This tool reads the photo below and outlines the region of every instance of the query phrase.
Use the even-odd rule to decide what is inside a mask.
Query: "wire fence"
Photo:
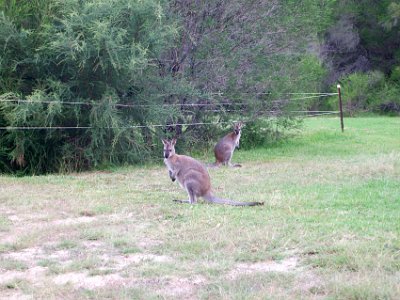
[[[233,121],[206,122],[186,123],[181,123],[159,124],[133,125],[127,126],[113,126],[105,127],[83,126],[6,126],[0,127],[0,130],[66,130],[101,129],[136,129],[140,128],[163,127],[190,126],[216,125],[221,124],[230,124],[233,122],[238,122],[238,119]],[[314,111],[313,113],[305,116],[306,117],[313,117],[327,115],[338,114],[340,111],[330,111],[322,112]],[[247,121],[240,121],[244,123],[247,123]]]
[[[192,126],[214,125],[232,123],[232,121],[228,122],[220,121],[218,122],[177,123],[169,124],[157,124],[135,125],[124,126],[116,127],[112,126],[106,127],[82,126],[6,126],[0,127],[0,130],[75,130],[108,129],[130,129],[158,127]],[[175,106],[184,107],[213,107],[223,106],[244,106],[249,105],[249,103],[241,102],[228,102],[206,103],[172,103],[150,104],[132,104],[114,103],[110,102],[111,106],[119,108],[161,107]],[[8,102],[17,104],[24,103],[36,103],[53,104],[90,106],[101,105],[98,103],[93,103],[77,101],[61,101],[17,99],[0,99],[0,102]],[[327,97],[338,95],[338,93],[280,93],[283,95],[303,95],[303,97],[293,98],[285,98],[270,100],[267,103],[278,103],[303,100],[316,98]],[[305,117],[312,117],[336,114],[341,113],[338,111],[320,111],[294,110],[287,112],[293,114],[301,114]],[[244,109],[234,110],[236,109],[208,109],[207,112],[231,113],[245,113]],[[260,114],[281,115],[283,111],[279,110],[258,110],[257,113]],[[224,93],[212,93],[212,95],[222,96]],[[157,96],[169,96],[172,94],[157,94]],[[267,92],[265,93],[255,93],[258,95],[272,94]]]
[[[119,126],[102,127],[84,126],[79,126],[75,127],[71,126],[70,127],[66,126],[51,126],[49,127],[35,126],[23,127],[25,126],[16,127],[8,126],[4,127],[0,127],[0,129],[7,130],[34,130],[57,129],[133,129],[138,128],[159,127],[163,127],[186,126],[191,126],[210,125],[214,125],[227,123],[233,123],[231,122],[224,122],[208,122],[186,123],[182,123],[160,124],[153,124],[141,125]]]
[[[229,102],[207,103],[171,103],[149,104],[134,104],[112,103],[110,102],[111,105],[115,107],[128,108],[146,107],[159,106],[191,106],[195,107],[202,106],[234,106],[247,105],[250,103],[240,102]],[[0,99],[0,102],[23,103],[32,103],[57,104],[57,103],[69,105],[83,105],[92,106],[99,105],[98,103],[94,103],[77,101],[57,101],[43,100],[11,99]],[[316,98],[324,97],[328,97],[338,95],[338,93],[304,93],[308,96],[297,98],[283,98],[271,100],[267,101],[270,103],[274,103],[278,102],[302,100]],[[292,95],[296,95],[293,92]]]

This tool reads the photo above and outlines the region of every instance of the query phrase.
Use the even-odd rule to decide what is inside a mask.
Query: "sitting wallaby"
[[[231,167],[241,167],[241,164],[232,164],[231,161],[234,150],[239,147],[239,142],[241,135],[241,129],[243,125],[242,121],[234,124],[234,130],[220,139],[214,148],[214,152],[216,161],[212,166],[227,165]]]
[[[175,149],[176,139],[172,139],[171,141],[166,140],[162,140],[164,147],[164,162],[168,169],[171,180],[175,182],[176,178],[183,189],[184,188],[188,194],[190,200],[174,200],[183,203],[189,203],[193,204],[197,202],[197,197],[202,197],[209,202],[221,204],[226,204],[236,206],[248,206],[263,205],[263,202],[239,202],[215,197],[211,190],[211,185],[209,173],[202,163],[191,157],[183,155],[179,155],[175,153]]]

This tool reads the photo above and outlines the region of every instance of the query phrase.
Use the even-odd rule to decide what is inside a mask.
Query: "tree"
[[[328,83],[335,82],[342,76],[356,72],[365,72],[375,69],[382,71],[386,74],[390,74],[391,70],[398,62],[400,58],[399,48],[400,38],[399,32],[395,28],[397,23],[398,13],[398,4],[390,0],[378,1],[365,0],[361,1],[340,0],[339,3],[336,17],[336,23],[327,31],[324,44],[322,47],[322,55],[326,63],[330,69],[330,75],[328,79]]]
[[[267,124],[289,124],[276,119],[276,115],[284,115],[290,110],[308,106],[310,102],[289,102],[284,94],[288,92],[301,92],[320,91],[321,79],[325,76],[322,63],[318,60],[314,45],[318,43],[318,35],[326,29],[330,22],[334,1],[268,1],[264,0],[242,1],[228,1],[224,0],[212,1],[176,0],[170,2],[170,12],[172,16],[177,16],[182,26],[174,47],[158,59],[163,72],[172,72],[175,81],[189,81],[202,96],[196,103],[216,104],[213,108],[217,113],[205,115],[205,107],[188,116],[189,122],[193,121],[218,119],[226,121],[231,119],[244,118],[248,121],[258,119],[260,112],[274,112],[274,118]],[[170,100],[182,104],[189,99],[186,95]],[[281,102],[275,100],[284,98]]]
[[[322,57],[329,70],[326,82],[329,85],[339,80],[345,84],[344,88],[348,91],[347,95],[349,112],[353,114],[360,110],[368,110],[384,112],[400,112],[400,103],[397,96],[400,91],[398,76],[400,57],[400,36],[398,28],[398,23],[400,3],[391,0],[377,1],[366,0],[358,1],[340,0],[335,24],[327,30],[321,49]]]

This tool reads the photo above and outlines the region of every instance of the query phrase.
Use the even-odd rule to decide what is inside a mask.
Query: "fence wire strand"
[[[220,122],[208,122],[186,123],[159,124],[136,125],[124,126],[97,127],[89,126],[47,126],[49,127],[41,126],[8,126],[0,127],[0,130],[67,130],[98,129],[135,129],[137,128],[162,127],[191,126],[215,125],[222,124],[230,124],[238,121],[224,121]],[[319,113],[316,111],[303,117],[312,117],[326,115],[337,114],[340,112],[334,111],[327,111]],[[240,121],[246,123],[249,121]]]
[[[0,130],[33,130],[56,129],[133,129],[138,128],[159,127],[163,127],[186,126],[192,126],[209,125],[226,124],[238,121],[230,121],[228,122],[207,122],[187,123],[183,123],[161,124],[154,124],[142,125],[120,126],[101,127],[85,126],[79,126],[75,127],[71,126],[56,126],[52,127],[34,126],[18,126],[14,127],[10,126],[0,127]]]
[[[133,104],[113,103],[109,103],[115,107],[127,108],[146,107],[163,106],[161,107],[170,106],[191,106],[195,107],[200,106],[227,106],[244,105],[248,105],[248,103],[240,102],[236,103],[228,102],[221,102],[217,103],[173,103],[151,104]],[[22,103],[30,103],[32,104],[37,103],[54,104],[79,105],[83,105],[92,106],[99,105],[98,103],[94,103],[74,101],[61,101],[39,100],[15,99],[0,99],[0,102],[16,102],[17,104]],[[295,101],[315,98],[335,96],[339,93],[322,93],[318,94],[308,93],[311,95],[304,97],[287,99],[285,98],[271,100],[267,102],[274,103],[286,102]],[[295,95],[295,93],[292,94]]]
[[[137,128],[162,127],[189,126],[213,125],[231,123],[236,121],[231,121],[227,122],[208,122],[186,123],[162,124],[132,125],[128,126],[114,127],[113,126],[107,127],[79,126],[6,126],[0,127],[0,130],[65,130],[116,129],[133,129]],[[133,104],[111,103],[110,104],[115,107],[126,108],[149,107],[160,106],[158,107],[177,106],[196,107],[219,106],[233,106],[248,105],[248,103],[241,102],[237,103],[173,103],[151,104]],[[0,99],[0,102],[16,102],[16,104],[23,103],[37,103],[54,104],[77,105],[83,105],[92,106],[99,105],[99,103],[93,103],[77,101],[61,101],[59,102],[47,100],[33,100],[35,101],[24,99]],[[285,99],[277,99],[268,101],[269,103],[286,102],[294,101],[338,95],[338,93],[282,93],[282,95],[305,95],[304,97]],[[311,117],[335,114],[339,113],[339,111],[300,111],[291,111],[288,113],[297,113],[304,114],[304,117]],[[243,113],[244,109],[238,110],[227,109],[227,110],[209,109],[208,112],[232,112]],[[281,114],[283,112],[279,110],[272,110],[268,111],[257,111],[260,113],[268,113],[274,116]],[[172,94],[159,94],[158,97],[169,96]],[[256,95],[267,95],[272,93],[256,93]],[[223,96],[223,93],[211,93],[215,95]]]

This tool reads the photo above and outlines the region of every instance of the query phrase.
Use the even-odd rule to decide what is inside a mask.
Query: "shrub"
[[[396,115],[400,114],[400,97],[399,99],[400,91],[400,86],[394,83],[390,84],[388,82],[382,90],[377,93],[376,101],[373,107],[373,110],[379,113],[386,114],[392,114]]]
[[[366,73],[355,73],[351,74],[346,77],[341,79],[343,96],[343,109],[352,116],[357,112],[368,110],[372,110],[376,103],[381,101],[378,97],[379,94],[385,86],[385,77],[383,73],[379,71],[373,71]],[[336,99],[332,98],[330,101],[332,107],[337,107],[336,103]]]
[[[394,82],[396,83],[400,83],[400,66],[395,66],[397,67],[394,67],[391,73],[390,79]]]
[[[271,118],[262,118],[247,122],[243,129],[243,133],[241,137],[240,144],[243,149],[249,149],[261,146],[270,145],[276,143],[281,140],[292,130],[299,127],[301,124],[301,119],[295,118],[286,117],[286,118],[275,119]]]

